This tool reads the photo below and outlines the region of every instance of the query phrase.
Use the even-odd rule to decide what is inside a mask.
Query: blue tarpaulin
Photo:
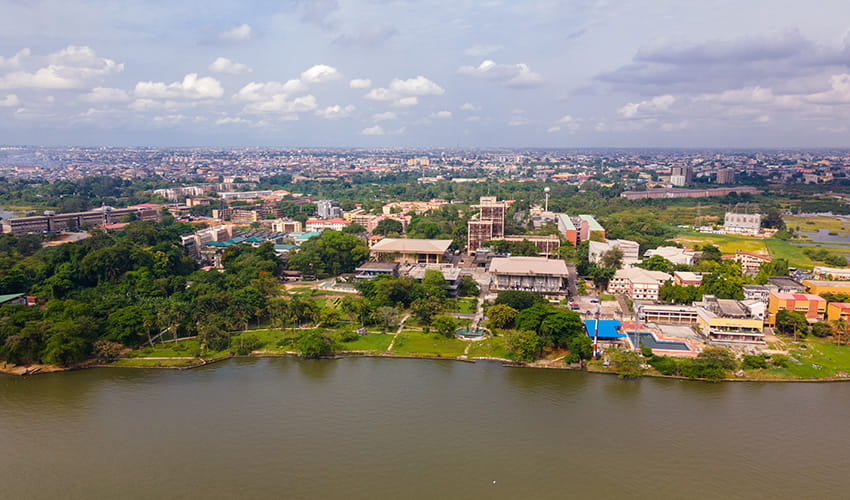
[[[598,320],[598,338],[626,338],[626,333],[621,333],[617,330],[622,324],[617,320]],[[593,338],[594,334],[594,330],[596,327],[596,320],[585,320],[584,322],[587,333],[590,338]]]

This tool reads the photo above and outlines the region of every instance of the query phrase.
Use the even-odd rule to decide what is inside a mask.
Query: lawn
[[[339,350],[361,351],[386,352],[387,349],[392,340],[393,336],[388,334],[378,333],[371,333],[357,337],[354,341],[341,343],[339,345]]]
[[[457,300],[457,312],[464,313],[473,314],[476,312],[477,304],[477,299],[473,298],[461,298]]]
[[[466,347],[466,342],[455,338],[447,338],[435,333],[424,334],[420,332],[406,331],[401,332],[397,337],[391,353],[405,355],[417,355],[451,357],[456,357],[462,355]]]
[[[176,357],[197,356],[199,352],[200,346],[198,339],[188,339],[190,340],[179,341],[175,343],[156,344],[152,347],[148,347],[131,351],[126,354],[125,358],[156,357]]]
[[[480,357],[491,357],[496,358],[509,359],[509,357],[505,347],[505,341],[503,336],[497,337],[489,337],[485,340],[473,342],[468,353],[469,358]]]
[[[785,216],[783,218],[787,227],[797,231],[812,232],[817,232],[821,229],[825,229],[832,233],[846,233],[850,232],[850,222],[838,218],[825,216]]]

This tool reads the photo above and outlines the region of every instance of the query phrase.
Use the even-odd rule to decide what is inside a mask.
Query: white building
[[[493,281],[492,285],[497,290],[523,290],[547,294],[564,295],[567,290],[568,270],[564,261],[559,259],[548,259],[544,257],[506,257],[502,258],[493,258],[488,269],[492,276]]]
[[[648,258],[657,255],[662,257],[674,264],[681,265],[693,265],[695,258],[695,253],[693,250],[667,246],[664,246],[648,250],[643,255]]]
[[[623,255],[623,267],[629,267],[639,261],[639,243],[628,240],[608,240],[601,242],[591,240],[589,243],[589,261],[598,264],[603,254],[611,250],[616,248],[622,251]]]
[[[724,225],[724,229],[726,233],[737,234],[757,234],[760,232],[761,224],[761,214],[743,214],[728,212],[725,214]]]
[[[608,289],[608,293],[613,294],[624,294],[629,296],[633,300],[659,300],[660,289],[663,284],[673,278],[670,274],[659,271],[652,271],[639,268],[625,268],[617,271],[614,276],[609,282]]]

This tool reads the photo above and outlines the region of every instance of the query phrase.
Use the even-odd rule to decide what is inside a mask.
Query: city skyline
[[[526,2],[360,1],[337,0],[243,3],[231,1],[178,4],[124,1],[119,9],[100,0],[70,4],[50,0],[35,2],[5,2],[0,9],[0,143],[46,145],[393,147],[753,147],[838,147],[847,144],[850,101],[850,43],[847,4],[829,0],[817,10],[795,2],[748,2],[746,6],[724,0],[688,5],[666,0],[624,4],[601,1]]]

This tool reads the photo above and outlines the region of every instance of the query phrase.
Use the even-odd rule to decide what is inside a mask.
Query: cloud
[[[123,71],[123,64],[117,64],[114,60],[98,57],[94,50],[86,46],[69,46],[48,56],[49,65],[33,72],[18,71],[10,73],[0,78],[0,88],[10,89],[15,88],[56,89],[75,89],[86,88],[93,82],[101,79],[109,75]]]
[[[371,126],[373,127],[364,128],[361,132],[362,135],[378,136],[385,135],[385,131],[382,127],[378,125]]]
[[[334,39],[333,43],[341,47],[346,47],[355,46],[371,48],[375,47],[395,36],[398,32],[396,28],[385,26],[381,27],[375,26],[367,26],[358,29],[352,32],[341,34]]]
[[[491,60],[485,60],[478,66],[463,66],[459,68],[458,73],[463,75],[486,79],[494,81],[508,87],[530,87],[537,86],[543,83],[544,79],[540,74],[533,72],[525,63],[511,64],[498,64]]]
[[[570,115],[565,115],[557,121],[556,125],[553,126],[548,129],[547,132],[553,132],[561,130],[562,128],[566,129],[569,133],[575,133],[580,127],[579,120],[575,118]]]
[[[0,55],[0,69],[16,69],[21,66],[23,59],[31,54],[30,48],[24,48],[17,52],[14,56],[6,58]]]
[[[348,118],[355,109],[355,105],[349,105],[343,106],[337,105],[333,105],[322,109],[316,110],[316,115],[329,120]]]
[[[446,110],[442,110],[432,114],[430,117],[436,119],[449,119],[453,116],[451,112]]]
[[[355,89],[365,89],[371,87],[372,83],[370,79],[352,79],[349,83],[349,87]]]
[[[395,112],[390,111],[386,112],[380,113],[373,115],[373,119],[376,121],[380,121],[393,120],[397,119],[397,115]]]
[[[125,91],[121,89],[112,88],[96,87],[88,93],[81,96],[80,100],[91,103],[104,103],[125,102],[130,100],[129,94]]]
[[[394,101],[395,106],[404,107],[408,107],[418,104],[418,97],[443,95],[445,91],[442,87],[421,75],[407,80],[395,79],[392,80],[388,88],[380,88],[372,89],[364,98],[377,101]]]
[[[21,105],[21,102],[17,95],[13,94],[10,94],[5,96],[0,102],[0,107],[17,107]]]
[[[666,95],[658,96],[636,103],[629,103],[619,109],[618,112],[621,116],[628,119],[635,118],[644,118],[648,116],[653,116],[666,111],[672,106],[675,101],[675,97],[668,94]]]
[[[162,82],[137,82],[134,92],[134,96],[143,99],[203,99],[218,98],[223,95],[223,89],[218,80],[211,77],[198,77],[197,73],[191,73],[186,75],[182,81],[174,82],[170,84],[166,84]]]
[[[324,29],[329,29],[333,28],[335,24],[332,18],[335,13],[339,10],[340,6],[338,0],[299,0],[298,3],[301,8],[302,14],[302,21],[315,24]]]
[[[270,99],[277,95],[292,95],[306,92],[307,86],[298,79],[291,79],[284,83],[273,81],[263,83],[251,82],[242,87],[234,96],[235,99],[242,101],[260,101]]]
[[[235,125],[248,124],[252,122],[243,118],[237,117],[226,117],[218,119],[214,122],[217,125]]]
[[[318,64],[301,73],[301,80],[306,83],[316,84],[317,83],[322,83],[339,79],[341,76],[335,68],[322,64]]]
[[[477,57],[482,57],[487,56],[496,52],[500,51],[503,47],[498,45],[475,45],[475,46],[468,48],[464,50],[464,54],[468,56]]]
[[[561,127],[559,126],[552,126],[547,129],[547,133],[552,133],[557,132],[561,130]]]
[[[218,35],[221,40],[234,42],[239,41],[245,41],[251,39],[252,35],[252,28],[247,24],[242,24],[229,30],[223,32]]]
[[[230,74],[234,75],[239,74],[250,73],[254,70],[247,65],[235,62],[227,58],[222,57],[218,57],[208,68],[211,72],[216,73]]]
[[[460,108],[461,110],[466,111],[472,111],[472,112],[481,110],[481,107],[468,102],[465,102]]]
[[[245,111],[249,113],[260,114],[270,113],[296,115],[294,114],[312,111],[318,108],[316,98],[312,95],[306,95],[289,100],[286,95],[279,94],[266,101],[251,103],[245,107]]]

